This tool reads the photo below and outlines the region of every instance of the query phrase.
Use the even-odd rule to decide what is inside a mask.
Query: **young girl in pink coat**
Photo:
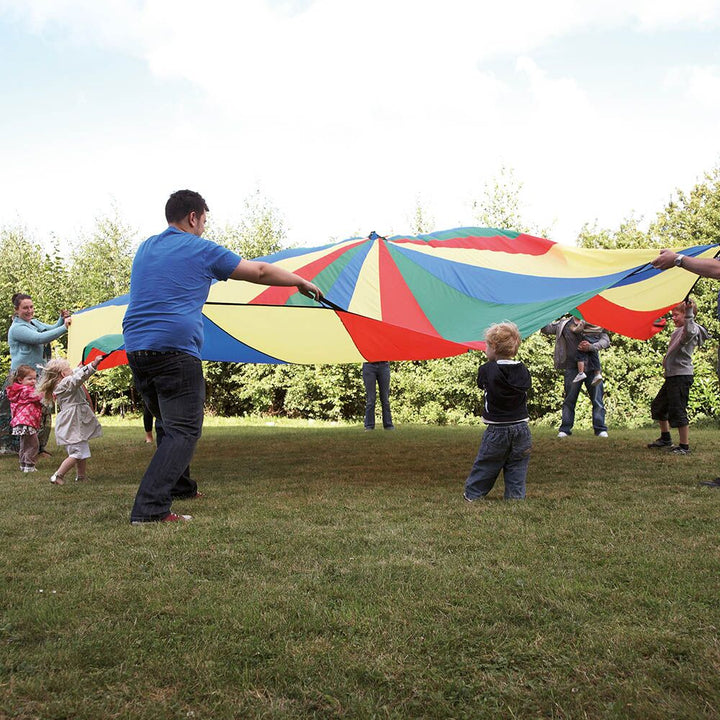
[[[11,408],[11,422],[12,434],[20,437],[20,447],[19,452],[20,470],[25,473],[37,471],[35,466],[39,451],[39,444],[38,433],[42,425],[42,399],[35,388],[37,377],[35,369],[23,363],[17,367],[10,385],[5,389]]]
[[[102,429],[95,415],[84,383],[96,370],[102,355],[88,365],[79,366],[73,370],[68,362],[62,359],[51,360],[45,367],[38,389],[47,401],[54,401],[57,409],[55,432],[57,445],[65,445],[68,456],[49,480],[52,484],[63,485],[65,474],[75,466],[77,474],[76,481],[86,480],[86,461],[90,457],[89,440],[102,435]]]

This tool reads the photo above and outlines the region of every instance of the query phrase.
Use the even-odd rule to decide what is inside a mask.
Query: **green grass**
[[[93,442],[88,483],[53,487],[47,480],[62,456],[60,450],[33,475],[20,475],[14,458],[0,457],[2,572],[0,583],[0,718],[209,718],[716,718],[720,712],[720,550],[718,546],[720,490],[700,488],[697,481],[718,475],[716,429],[690,430],[694,455],[679,458],[643,448],[656,431],[614,431],[606,441],[584,430],[561,442],[548,430],[535,430],[526,502],[502,502],[502,479],[487,501],[468,504],[461,499],[462,486],[479,444],[479,429],[402,426],[395,433],[364,433],[359,426],[257,426],[216,423],[205,429],[192,469],[207,497],[173,507],[196,516],[191,524],[129,526],[129,513],[138,480],[151,453],[138,424],[106,423],[106,437]]]

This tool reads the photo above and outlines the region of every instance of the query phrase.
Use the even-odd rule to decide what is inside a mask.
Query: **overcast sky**
[[[407,233],[418,199],[438,230],[476,223],[471,205],[505,165],[523,185],[523,214],[528,224],[552,228],[550,238],[571,244],[585,221],[613,229],[631,213],[650,220],[678,187],[687,190],[720,162],[720,0],[495,1],[473,0],[261,0],[0,0],[0,187],[4,201],[2,225],[24,224],[33,232],[72,241],[115,205],[123,219],[143,237],[164,230],[163,206],[170,192],[187,186],[205,195],[215,224],[238,222],[245,198],[258,187],[285,218],[290,243],[314,245],[376,230],[382,234]]]

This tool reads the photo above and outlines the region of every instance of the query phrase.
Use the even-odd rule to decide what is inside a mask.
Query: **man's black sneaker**
[[[668,449],[672,447],[672,440],[664,440],[663,438],[659,438],[654,441],[647,444],[647,447],[651,449],[665,448]]]

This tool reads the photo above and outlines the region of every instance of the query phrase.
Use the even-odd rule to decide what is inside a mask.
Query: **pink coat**
[[[11,426],[26,425],[38,429],[41,427],[42,417],[42,403],[41,396],[38,394],[33,386],[23,385],[16,382],[6,388],[6,393],[10,402],[12,415]]]

